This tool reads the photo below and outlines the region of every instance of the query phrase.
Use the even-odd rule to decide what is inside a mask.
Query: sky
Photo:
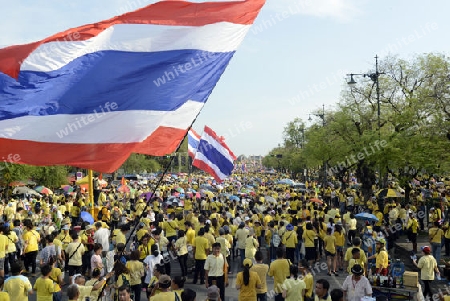
[[[374,70],[375,55],[379,56],[381,61],[389,55],[396,55],[405,59],[411,58],[415,55],[433,52],[448,54],[449,46],[447,35],[450,30],[450,0],[436,0],[430,3],[416,0],[377,1],[359,0],[267,0],[266,4],[221,78],[193,127],[201,134],[205,124],[226,138],[226,142],[236,155],[265,155],[283,141],[283,129],[289,121],[300,118],[309,126],[315,122],[322,122],[319,118],[311,115],[313,122],[308,121],[309,115],[325,107],[325,111],[334,109],[340,98],[341,91],[346,88],[347,73],[366,73]],[[71,1],[49,0],[0,0],[0,47],[35,41],[69,28],[110,18],[157,1],[155,0],[83,0]]]

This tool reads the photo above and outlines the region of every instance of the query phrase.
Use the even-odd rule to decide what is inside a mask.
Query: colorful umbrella
[[[404,197],[404,194],[402,194],[398,191],[394,189],[387,188],[379,190],[376,194],[376,196],[380,198],[400,198]]]
[[[70,193],[74,191],[74,188],[72,186],[68,185],[61,185],[61,188],[66,192]]]
[[[185,193],[185,190],[184,189],[180,187],[176,187],[175,190],[180,193]]]
[[[319,199],[315,198],[313,198],[308,201],[318,203],[320,204],[323,204],[323,201]]]
[[[44,186],[38,186],[33,189],[42,194],[45,194],[50,195],[48,194],[53,194],[53,192],[51,190]]]
[[[117,190],[120,192],[126,193],[130,192],[130,188],[126,185],[120,185]]]

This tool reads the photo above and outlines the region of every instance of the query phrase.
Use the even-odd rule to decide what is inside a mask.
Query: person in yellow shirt
[[[439,275],[440,273],[438,268],[436,259],[430,254],[431,250],[429,246],[423,246],[422,249],[424,256],[419,259],[419,261],[413,260],[414,265],[421,270],[421,279],[424,284],[423,297],[428,300],[427,296],[429,296],[430,300],[434,298],[431,289],[430,285],[432,281],[433,281],[435,277],[435,273]]]
[[[344,232],[341,224],[336,224],[335,226],[335,230],[333,234],[335,236],[336,240],[336,264],[339,269],[339,270],[343,270],[344,264],[344,252],[345,238],[345,234]]]
[[[339,276],[338,275],[336,271],[336,238],[332,233],[332,228],[327,228],[327,235],[323,238],[326,257],[327,257],[328,275],[331,276],[332,272],[335,276]]]
[[[297,233],[294,231],[294,227],[291,223],[286,226],[286,231],[283,235],[282,240],[283,245],[285,245],[286,249],[286,258],[290,260],[291,262],[295,262],[295,250],[298,243]]]
[[[359,265],[364,269],[362,270],[366,270],[366,266],[365,268],[366,263],[361,259],[361,250],[358,248],[353,248],[351,252],[352,253],[352,257],[349,261],[349,265],[348,266],[347,271],[351,276],[353,273],[351,271],[354,265]]]
[[[383,276],[387,276],[388,272],[388,266],[389,262],[388,258],[388,254],[385,248],[385,246],[386,242],[384,238],[378,238],[376,242],[376,250],[377,248],[376,254],[375,254],[368,258],[369,259],[376,259],[376,274],[378,274]]]
[[[41,268],[41,272],[42,276],[37,279],[33,287],[33,288],[37,295],[37,299],[41,301],[53,301],[53,294],[55,290],[54,287],[53,280],[49,278],[52,268],[52,267],[48,265],[45,265]]]
[[[28,301],[28,296],[33,293],[31,284],[28,278],[21,275],[22,268],[18,262],[14,262],[11,267],[12,277],[6,279],[3,287],[3,291],[7,293],[11,300],[24,301]]]
[[[308,263],[309,262],[304,259],[301,263],[300,271],[302,272],[303,276],[303,282],[304,280],[306,286],[305,289],[305,296],[304,294],[305,299],[303,300],[310,300],[312,299],[314,280],[313,276],[311,273],[308,267]]]
[[[274,278],[274,291],[279,296],[275,296],[275,300],[280,300],[283,290],[282,286],[286,278],[290,276],[290,266],[292,263],[287,259],[283,259],[283,249],[279,247],[276,251],[277,259],[270,264],[268,275]]]
[[[419,225],[417,220],[413,212],[410,212],[407,227],[408,238],[409,240],[413,245],[413,251],[416,255],[417,251],[417,241],[418,229]],[[449,256],[450,256],[450,253],[447,255],[447,251],[450,251],[450,231],[447,229],[445,236],[446,238],[446,243],[447,241],[447,234],[449,238],[449,247],[448,249],[446,244],[446,256]]]
[[[31,219],[26,219],[23,223],[26,228],[22,236],[24,244],[24,255],[25,253],[24,266],[27,271],[28,271],[31,264],[32,271],[32,275],[36,276],[36,260],[39,248],[38,245],[40,241],[40,236],[38,232],[34,228]]]
[[[429,237],[431,244],[432,254],[435,259],[439,262],[440,262],[441,256],[441,245],[442,239],[445,235],[443,230],[439,227],[441,227],[439,221],[435,221],[432,226],[429,230]]]
[[[305,259],[310,262],[310,266],[312,266],[312,263],[315,261],[316,257],[316,250],[314,241],[317,236],[317,233],[313,230],[313,226],[311,222],[307,222],[305,227],[305,231],[303,233],[303,238],[305,245]]]
[[[204,237],[205,231],[202,227],[198,232],[198,236],[194,240],[193,249],[195,261],[195,271],[194,275],[193,284],[196,284],[199,276],[200,276],[200,283],[205,285],[205,273],[204,266],[207,256],[209,253],[210,246],[209,245],[209,241]]]
[[[255,254],[255,259],[256,263],[250,268],[250,271],[255,272],[257,273],[261,281],[261,288],[257,289],[256,290],[257,296],[257,300],[262,300],[266,299],[266,295],[268,290],[267,287],[267,276],[269,268],[269,266],[268,265],[263,263],[263,255],[261,251],[257,251]]]

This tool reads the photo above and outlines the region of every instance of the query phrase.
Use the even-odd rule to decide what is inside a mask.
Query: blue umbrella
[[[357,214],[355,216],[356,220],[357,219],[373,221],[379,221],[377,217],[375,215],[365,212]]]
[[[240,200],[239,197],[233,195],[229,197],[229,200],[233,201],[234,200],[239,201]]]
[[[86,211],[82,211],[80,216],[82,217],[80,218],[86,222],[89,222],[91,225],[94,224],[94,219],[90,213]]]

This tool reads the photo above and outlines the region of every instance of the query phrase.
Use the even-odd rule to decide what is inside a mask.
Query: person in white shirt
[[[110,235],[110,231],[107,229],[102,227],[102,222],[96,222],[95,224],[96,230],[94,234],[94,243],[100,243],[102,246],[103,252],[102,250],[103,256],[104,257],[105,257],[110,248],[109,239]]]
[[[343,284],[344,300],[347,301],[359,301],[362,297],[367,296],[372,296],[372,288],[368,279],[364,275],[364,269],[359,264],[355,264],[351,269],[352,275],[347,276]]]

